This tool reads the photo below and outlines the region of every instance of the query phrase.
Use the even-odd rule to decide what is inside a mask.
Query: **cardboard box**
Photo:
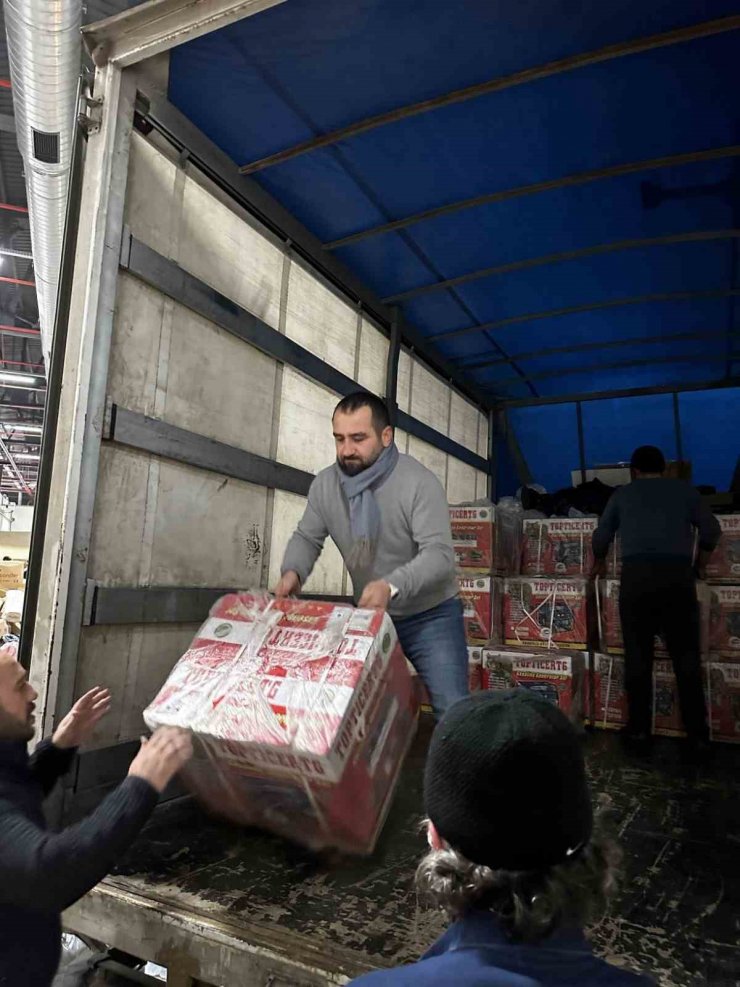
[[[534,576],[563,576],[588,577],[593,565],[592,538],[598,520],[594,518],[550,518],[546,519],[524,519],[523,526],[522,574]]]
[[[495,539],[495,508],[493,504],[480,504],[456,505],[450,507],[450,521],[457,567],[490,574],[494,567]]]
[[[504,582],[503,615],[503,630],[504,640],[507,645],[521,645],[541,647],[552,649],[560,648],[586,650],[588,638],[587,607],[587,580],[577,579],[528,578],[507,578]]]
[[[707,690],[710,734],[711,740],[734,743],[740,743],[740,662],[709,662],[706,666]]]
[[[590,721],[593,713],[593,726],[604,729],[620,729],[627,724],[628,712],[627,698],[624,686],[624,658],[616,656],[598,653],[591,654],[590,659],[593,663],[593,678],[594,702],[591,704],[590,685],[591,679],[587,674],[584,700],[586,717]]]
[[[732,515],[718,515],[717,519],[722,529],[721,539],[707,566],[707,578],[714,581],[740,582],[740,514]]]
[[[357,853],[371,853],[383,822],[405,751],[413,738],[417,709],[416,694],[391,621],[385,613],[307,600],[275,600],[260,594],[232,594],[221,599],[143,716],[150,729],[170,724],[193,730],[197,755],[182,775],[196,795],[215,812],[241,824],[262,826],[315,848],[330,846]]]
[[[711,587],[713,598],[710,617],[709,640],[709,650],[716,655],[729,658],[740,659],[740,584],[736,585],[718,585]]]
[[[23,589],[25,585],[23,577],[25,569],[27,563],[20,561],[5,561],[0,563],[0,590],[5,591]]]
[[[517,650],[508,648],[496,649],[483,649],[481,682],[484,689],[509,689],[518,687],[527,688],[556,705],[572,720],[577,722],[582,720],[584,709],[585,670],[584,656],[578,653],[570,654],[559,652],[537,653],[521,649]]]
[[[500,595],[500,581],[490,576],[478,575],[472,576],[461,572],[459,576],[460,596],[463,606],[463,616],[467,640],[471,643],[487,643],[494,637],[500,639],[501,608]]]

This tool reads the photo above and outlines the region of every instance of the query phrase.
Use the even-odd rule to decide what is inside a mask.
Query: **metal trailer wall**
[[[389,336],[291,253],[290,247],[262,227],[156,133],[146,137],[133,130],[134,81],[109,68],[101,73],[107,107],[99,130],[89,141],[60,422],[44,554],[38,628],[34,639],[31,675],[40,692],[44,731],[76,696],[98,682],[111,687],[115,704],[95,737],[95,747],[126,744],[141,734],[141,714],[190,640],[213,599],[225,588],[271,585],[277,577],[284,547],[302,512],[310,478],[335,458],[329,418],[339,396],[355,384],[385,395]],[[439,477],[453,503],[487,495],[488,417],[432,372],[412,353],[405,349],[399,354],[397,402],[406,426],[441,440],[445,449],[398,429],[399,448],[419,458]],[[329,542],[305,592],[339,597],[352,591],[338,550]],[[281,360],[277,334],[304,348]],[[338,381],[333,389],[315,378]]]

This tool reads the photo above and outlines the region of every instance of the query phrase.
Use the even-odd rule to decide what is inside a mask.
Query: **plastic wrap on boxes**
[[[524,513],[521,502],[517,498],[507,497],[500,499],[496,506],[496,531],[494,561],[494,570],[498,573],[505,575],[519,575],[521,566],[521,554],[522,528]]]
[[[618,656],[595,653],[590,656],[593,666],[593,682],[594,696],[592,704],[590,694],[591,678],[587,676],[586,685],[585,709],[589,720],[593,715],[593,725],[605,729],[620,729],[627,724],[628,707],[624,681],[624,659]]]
[[[506,689],[521,687],[529,689],[556,705],[574,722],[582,721],[584,708],[585,670],[584,655],[579,653],[568,654],[561,652],[545,654],[523,650],[485,648],[482,654],[482,667],[481,684],[484,689]]]
[[[720,515],[716,517],[722,529],[721,539],[707,566],[707,579],[718,581],[740,582],[740,514],[734,515]]]
[[[707,693],[710,734],[711,740],[735,743],[740,743],[740,662],[710,662],[705,666],[706,670]]]
[[[534,576],[588,576],[593,566],[592,537],[597,524],[597,518],[548,518],[541,520],[523,520],[522,574]]]
[[[315,848],[330,846],[357,853],[371,853],[385,816],[404,755],[415,730],[417,703],[413,685],[390,618],[379,612],[313,601],[275,600],[256,592],[225,596],[217,604],[143,716],[150,729],[169,724],[192,730],[197,753],[183,773],[185,782],[209,809],[240,824],[261,826]]]
[[[523,645],[557,649],[565,648],[585,650],[588,639],[587,604],[587,581],[580,579],[524,578],[508,578],[504,581],[503,616],[503,630],[504,640],[507,645]]]
[[[492,640],[499,641],[501,629],[501,580],[491,576],[472,575],[461,572],[458,577],[466,636],[470,643],[487,643]]]
[[[490,573],[494,567],[495,538],[496,534],[496,509],[492,503],[485,501],[474,503],[450,506],[450,520],[453,544],[457,567],[481,572]]]
[[[713,597],[710,618],[710,626],[709,635],[710,641],[709,650],[713,653],[723,657],[740,659],[740,585],[717,585],[711,587]]]

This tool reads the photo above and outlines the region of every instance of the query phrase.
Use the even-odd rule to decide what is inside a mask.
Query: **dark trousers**
[[[663,635],[674,668],[684,729],[693,740],[707,740],[708,732],[700,659],[700,618],[693,569],[689,563],[679,559],[628,559],[623,562],[620,592],[620,612],[625,651],[625,681],[629,710],[628,731],[634,734],[650,734],[652,725],[652,678],[655,635]]]

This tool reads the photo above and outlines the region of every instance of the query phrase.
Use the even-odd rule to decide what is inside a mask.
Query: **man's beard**
[[[338,464],[341,470],[347,475],[351,477],[359,474],[372,466],[379,459],[383,449],[377,452],[373,458],[368,461],[364,461],[359,459],[351,459],[349,460],[338,458]]]
[[[19,741],[28,742],[33,739],[35,728],[30,716],[25,722],[11,716],[4,710],[0,707],[0,741]]]

